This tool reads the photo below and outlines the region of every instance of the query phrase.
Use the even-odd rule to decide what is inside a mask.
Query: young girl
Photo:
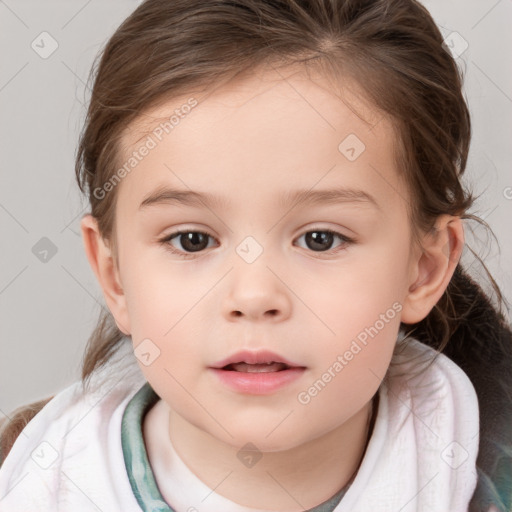
[[[121,26],[107,44],[98,67],[76,164],[78,183],[89,199],[92,211],[81,220],[86,254],[103,290],[108,309],[91,338],[83,363],[83,379],[50,399],[16,412],[1,430],[0,511],[70,510],[212,512],[247,511],[507,511],[512,509],[511,333],[499,305],[495,307],[459,263],[464,243],[464,221],[477,218],[467,212],[474,198],[461,185],[470,139],[470,120],[457,67],[429,13],[414,0],[174,0],[145,0]]]

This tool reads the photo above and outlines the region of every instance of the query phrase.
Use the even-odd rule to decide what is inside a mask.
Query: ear
[[[407,324],[414,324],[424,319],[442,296],[450,281],[461,256],[464,243],[464,231],[462,221],[458,216],[442,215],[438,219],[433,229],[423,237],[421,254],[412,261],[411,283],[407,295],[404,300],[401,321]]]
[[[130,324],[126,304],[126,299],[123,290],[118,269],[109,247],[101,235],[98,226],[96,218],[89,214],[82,218],[81,223],[81,230],[87,258],[96,277],[102,289],[104,297],[108,307],[114,318],[119,329],[126,335],[130,335]]]

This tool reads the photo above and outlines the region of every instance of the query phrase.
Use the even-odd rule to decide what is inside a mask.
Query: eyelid
[[[344,237],[355,241],[355,233],[348,228],[340,226],[335,227],[327,226],[328,222],[323,223],[304,224],[306,225],[300,227],[298,231],[301,235],[311,231],[315,231],[330,232]],[[347,231],[353,234],[346,234],[341,231]]]

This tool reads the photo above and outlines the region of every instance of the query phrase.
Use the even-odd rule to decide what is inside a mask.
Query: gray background
[[[0,42],[2,50],[0,73],[0,163],[1,175],[0,198],[1,254],[0,279],[0,419],[19,405],[54,394],[79,377],[80,362],[86,341],[96,322],[103,298],[85,256],[79,232],[79,220],[88,207],[81,198],[74,180],[74,156],[79,132],[83,121],[88,93],[85,85],[93,58],[123,19],[140,3],[135,0],[61,0],[0,0]],[[512,1],[429,0],[424,2],[455,50],[467,48],[458,60],[466,75],[466,92],[472,114],[474,132],[468,172],[468,182],[480,197],[472,211],[486,220],[497,235],[501,248],[479,227],[466,231],[468,244],[484,258],[508,300],[512,299],[512,239],[510,227],[512,208],[512,115],[512,30]],[[58,44],[56,51],[45,59],[31,47],[33,43],[39,52],[51,50],[51,44]],[[471,268],[472,272],[481,272],[476,262]],[[472,263],[466,251],[465,256],[468,265]],[[46,31],[51,36],[39,36]]]

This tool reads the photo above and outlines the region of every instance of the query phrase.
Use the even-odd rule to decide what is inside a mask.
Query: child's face
[[[130,331],[135,347],[144,342],[141,369],[155,390],[183,420],[238,448],[250,441],[262,450],[288,449],[333,431],[368,405],[389,365],[400,324],[401,308],[412,280],[410,232],[406,210],[407,190],[399,180],[394,159],[394,137],[390,122],[358,101],[356,108],[373,126],[360,119],[344,102],[327,91],[328,83],[291,73],[284,80],[275,73],[265,73],[215,91],[181,118],[168,135],[160,126],[193,95],[167,102],[126,133],[122,166],[146,142],[148,152],[119,184],[116,215],[119,273],[127,309],[116,319]],[[233,389],[211,367],[240,350],[269,350],[302,367],[286,385],[265,391]],[[162,199],[140,207],[143,201],[166,188],[215,196],[218,202],[188,204]],[[311,194],[334,189],[360,191],[354,196],[294,205],[291,199],[300,190]],[[206,232],[210,237],[179,236],[165,243],[159,241],[179,230]],[[330,237],[324,230],[332,230],[349,239]],[[346,92],[344,98],[353,105],[356,98]]]

